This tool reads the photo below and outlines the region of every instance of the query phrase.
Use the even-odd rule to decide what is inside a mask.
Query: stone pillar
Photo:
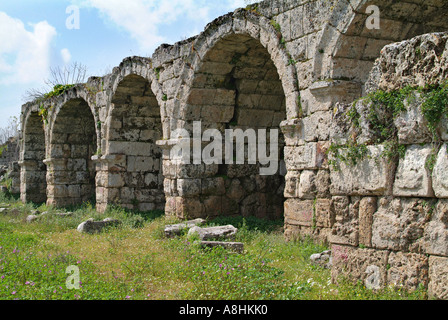
[[[40,168],[45,164],[39,162],[35,160],[25,160],[19,162],[20,170],[20,187],[21,201],[24,203],[30,202],[37,203],[45,203],[47,198],[46,193],[46,172]]]
[[[82,159],[53,158],[44,160],[44,162],[47,166],[47,204],[61,207],[73,205],[78,205],[84,202],[92,200],[93,187],[91,181],[90,174],[87,168],[87,161]]]
[[[96,156],[92,158],[96,165],[96,207],[99,212],[105,212],[109,206],[114,204],[124,206],[120,202],[120,190],[124,185],[124,173],[126,169],[126,155],[107,155],[100,157]]]

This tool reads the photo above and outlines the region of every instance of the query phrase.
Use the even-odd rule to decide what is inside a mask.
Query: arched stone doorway
[[[50,135],[50,141],[48,153],[50,158],[44,161],[47,165],[47,192],[48,196],[47,205],[63,206],[78,205],[90,201],[95,202],[95,165],[91,158],[97,151],[97,145],[96,124],[91,109],[85,100],[79,98],[70,100],[63,105],[57,113],[52,128]]]

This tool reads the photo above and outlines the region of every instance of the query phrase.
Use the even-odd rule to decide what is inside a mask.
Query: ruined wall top
[[[369,91],[373,91],[378,89],[386,91],[402,89],[407,86],[418,87],[422,87],[429,85],[439,84],[448,78],[448,33],[432,33],[415,37],[415,38],[392,44],[385,46],[375,64],[370,75],[367,86]]]

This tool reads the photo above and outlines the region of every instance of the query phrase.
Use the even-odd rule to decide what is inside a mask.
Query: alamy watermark
[[[184,164],[246,164],[259,164],[266,167],[260,167],[260,175],[272,175],[276,174],[279,168],[279,129],[269,129],[269,138],[267,129],[247,129],[244,131],[241,129],[226,129],[223,137],[223,133],[217,129],[208,129],[202,132],[202,121],[195,121],[193,124],[193,136],[185,129],[178,129],[172,132],[171,136],[171,140],[176,142],[172,148],[170,154],[170,160]],[[204,146],[204,143],[210,142]]]
[[[75,5],[71,5],[66,8],[66,14],[70,15],[66,18],[66,28],[70,30],[74,29],[79,30],[80,28],[80,10],[78,6]]]
[[[70,274],[69,275],[66,280],[66,288],[70,290],[74,289],[79,290],[80,288],[80,272],[79,267],[72,265],[66,268],[66,274]]]
[[[376,30],[380,29],[380,10],[378,6],[374,5],[370,5],[366,8],[366,12],[369,16],[366,21],[366,25],[367,29],[372,30]]]

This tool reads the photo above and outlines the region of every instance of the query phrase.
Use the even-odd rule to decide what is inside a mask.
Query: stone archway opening
[[[108,145],[107,156],[108,160],[107,171],[103,176],[106,180],[101,183],[107,192],[106,203],[119,205],[128,209],[142,211],[163,210],[165,205],[165,197],[163,189],[162,152],[155,142],[163,137],[160,109],[157,99],[151,89],[150,81],[138,75],[132,74],[125,77],[119,84],[112,99],[113,108],[111,112],[110,121],[107,135]]]
[[[38,204],[46,202],[47,198],[46,190],[47,190],[46,174],[47,170],[45,163],[44,165],[46,147],[45,142],[45,134],[42,117],[36,112],[31,112],[24,126],[23,138],[22,161],[19,163],[21,167],[21,200],[25,203],[30,202]]]
[[[233,34],[220,40],[205,56],[198,71],[196,72],[191,91],[187,101],[188,107],[201,121],[203,130],[209,128],[217,128],[224,137],[230,129],[234,136],[242,133],[244,137],[244,164],[238,164],[241,147],[237,147],[237,139],[232,140],[233,146],[233,154],[226,154],[216,170],[214,176],[201,179],[201,190],[200,197],[203,216],[238,216],[277,219],[283,217],[284,194],[284,173],[283,159],[284,140],[279,128],[280,122],[286,119],[286,98],[277,70],[266,48],[257,40],[247,35]],[[273,149],[277,154],[276,160],[277,170],[271,174],[266,175],[260,174],[260,169],[267,166],[260,164],[260,152],[263,148],[268,156]],[[276,147],[272,148],[274,141],[270,141],[271,133],[278,129]],[[258,143],[262,137],[259,132],[265,132],[267,144],[262,147]],[[256,136],[255,148],[249,149],[249,143]],[[252,163],[255,156],[256,162]]]
[[[49,151],[50,158],[45,161],[47,164],[47,189],[48,197],[47,204],[62,207],[74,205],[79,205],[86,202],[95,202],[95,176],[96,172],[94,163],[92,157],[97,151],[97,145],[96,124],[91,109],[85,100],[81,99],[73,99],[64,104],[57,115],[51,131]]]

